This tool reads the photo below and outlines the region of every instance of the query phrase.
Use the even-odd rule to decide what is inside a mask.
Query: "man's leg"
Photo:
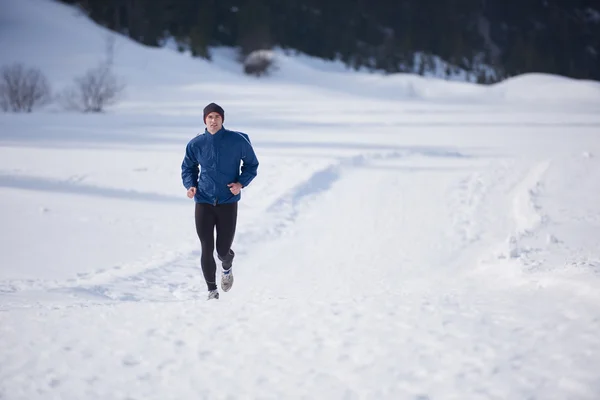
[[[234,253],[231,249],[235,234],[236,228],[237,218],[238,202],[223,204],[216,206],[216,229],[217,233],[216,248],[219,259],[223,262],[223,268],[226,270],[231,268]]]
[[[214,232],[216,220],[213,206],[209,204],[196,203],[195,214],[195,221],[197,233],[200,240],[202,253],[201,256],[201,265],[204,277],[209,291],[217,289],[216,280],[216,264],[213,256],[214,248]]]

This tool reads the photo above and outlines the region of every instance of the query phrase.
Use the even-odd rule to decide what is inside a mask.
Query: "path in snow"
[[[492,252],[496,241],[536,227],[536,209],[526,207],[545,170],[538,162],[482,159],[461,153],[431,154],[391,152],[349,156],[319,169],[278,197],[265,210],[263,231],[247,235],[254,248],[238,259],[235,288],[218,302],[206,302],[204,289],[194,268],[197,254],[182,254],[180,260],[130,276],[110,278],[93,287],[79,287],[101,298],[97,303],[78,300],[67,306],[35,308],[0,314],[1,349],[0,390],[15,398],[151,398],[236,398],[241,394],[263,398],[381,398],[435,399],[440,398],[564,398],[593,399],[599,393],[600,345],[596,334],[600,326],[597,303],[564,292],[492,280],[472,271],[474,262],[501,256]]]

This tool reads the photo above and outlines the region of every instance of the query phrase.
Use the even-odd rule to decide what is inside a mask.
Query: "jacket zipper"
[[[216,137],[213,137],[213,139],[212,143],[214,156],[215,162],[215,169],[218,169],[218,152],[218,148],[217,144]],[[218,202],[218,196],[215,196],[214,206],[216,206]],[[217,190],[216,181],[215,183],[215,192],[219,191]]]

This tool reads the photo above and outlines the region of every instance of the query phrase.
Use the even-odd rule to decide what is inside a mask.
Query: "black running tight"
[[[231,250],[236,228],[238,203],[234,203],[220,204],[216,205],[201,203],[196,203],[195,208],[195,218],[196,230],[201,243],[202,252],[201,259],[201,265],[204,277],[209,290],[213,290],[217,289],[216,282],[216,263],[213,255],[215,247],[214,233],[216,227],[216,248],[218,257],[225,263],[231,263],[234,254]]]

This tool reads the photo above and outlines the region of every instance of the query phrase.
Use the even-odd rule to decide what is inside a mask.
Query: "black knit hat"
[[[203,115],[204,122],[206,123],[206,116],[212,112],[217,112],[221,117],[224,122],[224,112],[223,108],[215,103],[210,103],[204,108]]]

